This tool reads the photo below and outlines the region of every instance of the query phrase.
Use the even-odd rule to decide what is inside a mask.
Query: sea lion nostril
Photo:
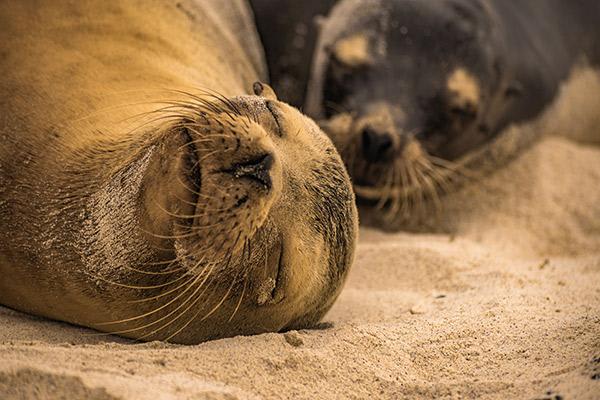
[[[370,162],[379,162],[388,160],[392,154],[393,146],[393,138],[389,132],[379,132],[370,126],[364,128],[361,135],[362,143],[362,151],[366,160]]]
[[[231,168],[223,171],[232,175],[237,178],[243,178],[250,179],[263,186],[265,190],[270,190],[272,187],[272,180],[270,172],[274,162],[273,155],[268,153],[264,154],[245,162],[236,164]]]

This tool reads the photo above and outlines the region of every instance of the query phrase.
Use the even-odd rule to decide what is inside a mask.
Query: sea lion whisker
[[[449,186],[448,193],[457,188],[462,181],[467,180],[474,179],[461,173],[459,170],[450,168],[445,166],[437,165],[434,164],[436,170],[443,181]]]
[[[183,108],[188,108],[195,110],[198,105],[183,101],[175,100],[155,99],[157,100],[151,100],[118,104],[105,107],[95,110],[82,117],[75,118],[68,120],[71,122],[77,122],[85,120],[106,112],[112,111],[129,107],[148,105],[157,105],[166,104],[176,106]],[[155,113],[161,109],[157,110],[147,111],[134,114],[121,120],[121,122],[138,118],[150,114]],[[148,92],[152,92],[148,90],[128,90],[124,91],[119,91],[116,93],[127,93]],[[154,92],[161,93],[167,92],[179,94],[185,94],[182,92],[173,92],[173,90],[167,89],[155,90]]]
[[[220,150],[216,150],[209,152],[204,155],[203,156],[202,158],[195,162],[193,166],[191,167],[192,169],[198,166],[199,165],[208,158],[220,152]]]
[[[228,99],[224,96],[219,93],[217,94],[208,94],[209,96],[218,101],[222,103],[227,109],[223,109],[223,112],[229,114],[231,118],[233,118],[229,113],[231,112],[233,114],[237,116],[241,116],[242,114],[235,104]]]
[[[230,110],[231,112],[241,116],[242,114],[239,108],[229,99],[221,93],[215,90],[208,88],[195,88],[193,89],[216,100],[218,100]],[[197,101],[206,101],[197,95],[192,94],[192,93],[180,90],[175,90],[176,93],[182,94],[192,98]]]
[[[246,272],[243,279],[243,286],[242,291],[240,295],[240,297],[233,312],[229,318],[228,321],[229,324],[232,321],[240,307],[243,300],[243,299],[247,285],[247,283],[248,273]]]
[[[188,186],[188,183],[184,182],[183,182],[182,178],[178,175],[176,179],[178,180],[180,184],[185,187],[188,192],[198,197],[199,198],[212,199],[212,197],[207,196],[193,189]],[[195,206],[198,204],[196,203],[190,202],[188,201],[183,201],[187,204]]]
[[[416,211],[419,217],[423,216],[424,210],[424,201],[423,188],[421,183],[417,176],[415,164],[411,162],[408,166],[409,177],[411,177],[412,187],[414,187],[413,195],[417,200],[417,206]]]
[[[127,303],[130,304],[135,304],[142,303],[155,300],[168,295],[188,285],[197,278],[198,275],[190,274],[185,274],[191,277],[175,287],[159,294],[160,295],[155,295],[136,300],[128,300]],[[155,310],[146,314],[138,316],[116,321],[106,322],[99,325],[111,325],[120,323],[127,322],[145,317],[159,310]],[[198,262],[194,268],[195,269],[202,262]],[[189,271],[189,267],[185,269]]]
[[[125,266],[125,268],[134,272],[140,273],[146,275],[156,275],[154,276],[169,275],[178,272],[179,272],[185,269],[185,267],[179,267],[174,269],[157,272],[140,270],[134,267]]]
[[[173,100],[165,100],[158,103],[163,106],[144,113],[141,113],[133,117],[155,114],[160,114],[166,116],[171,116],[184,117],[180,119],[184,120],[184,121],[188,119],[193,120],[197,117],[198,112],[202,107],[201,105],[184,102]]]
[[[201,207],[204,212],[203,214],[197,214],[193,215],[194,219],[196,217],[205,216],[207,212],[213,212],[217,213],[229,211],[231,207],[219,208],[213,208]],[[193,194],[198,197],[204,199],[211,200],[215,198],[212,196],[208,196],[204,194],[197,192],[189,188],[185,188]],[[199,202],[191,202],[187,200],[183,199],[182,200],[179,196],[175,196],[176,199],[181,202],[191,206],[197,206]],[[181,182],[183,186],[186,183]],[[179,181],[181,179],[178,177]],[[192,215],[189,216],[192,217]]]
[[[220,150],[215,150],[206,154],[201,158],[196,161],[190,168],[190,170],[194,170],[197,167],[208,158],[220,152]]]
[[[238,271],[235,278],[233,279],[226,292],[218,303],[204,316],[200,319],[200,321],[204,321],[207,319],[219,309],[225,301],[231,292],[237,280],[237,277],[239,273],[239,271]],[[180,329],[180,331],[184,329],[200,314],[198,312],[189,322]]]
[[[179,261],[180,261],[184,258],[180,256],[178,256],[174,258],[169,260],[160,261],[148,262],[144,262],[143,265],[150,266],[168,265],[172,265]]]
[[[175,313],[189,301],[189,299],[194,298],[195,294],[203,287],[200,285],[184,300],[173,310],[161,317],[146,324],[123,330],[115,331],[111,332],[114,334],[122,334],[140,331],[158,324],[168,318]],[[199,274],[198,276],[194,277],[193,281],[187,285],[186,289],[168,302],[148,313],[126,320],[119,321],[113,324],[129,322],[140,319],[160,311],[180,298],[185,293],[196,284],[201,277]],[[160,328],[140,336],[139,339],[146,338],[160,330]]]
[[[152,310],[143,314],[124,319],[106,322],[97,324],[98,326],[115,325],[133,321],[141,319],[154,314],[158,312],[172,304],[180,298],[202,278],[204,272],[204,268],[201,273],[196,275],[191,275],[190,279],[189,279],[175,289],[176,290],[186,286],[186,289],[168,302],[163,304]],[[179,307],[157,320],[151,322],[143,326],[139,326],[135,328],[113,332],[115,334],[120,334],[134,332],[148,327],[160,322],[177,311],[182,306],[180,303]],[[193,269],[197,268],[204,260],[202,260],[195,264]],[[151,300],[155,298],[142,299],[145,300]],[[194,295],[193,293],[188,299]],[[185,304],[185,300],[184,302],[181,304]]]
[[[209,286],[207,284],[200,293],[196,295],[193,299],[189,298],[185,301],[190,303],[184,310],[180,311],[178,315],[158,328],[144,335],[140,338],[145,338],[155,334],[165,329],[170,326],[182,317],[191,309],[196,306],[201,299],[204,294],[207,290]],[[179,329],[174,333],[161,340],[168,341],[171,339],[187,327],[200,312],[201,308],[194,315],[183,327]],[[201,285],[198,289],[202,288],[202,285]],[[188,301],[191,300],[191,302]]]
[[[204,137],[201,139],[192,141],[185,144],[179,147],[178,150],[182,150],[188,147],[192,148],[192,149],[196,148],[196,145],[204,143],[215,143],[216,141],[215,139],[220,136],[226,138],[230,138],[229,136],[225,135],[212,135],[204,134]],[[195,167],[198,165],[196,164],[193,166]]]
[[[128,303],[133,304],[143,303],[146,302],[151,301],[167,296],[172,293],[175,292],[185,286],[189,284],[195,279],[196,279],[196,276],[192,275],[191,275],[190,279],[184,282],[178,286],[162,293],[157,295],[152,296],[136,300],[129,300]]]
[[[223,101],[232,111],[232,112],[236,113],[240,116],[243,115],[242,111],[240,110],[236,104],[224,95],[221,93],[215,90],[208,88],[206,90],[213,93]]]
[[[237,246],[238,241],[242,233],[241,231],[238,231],[238,234],[233,242],[234,244],[229,250],[229,251],[225,253],[229,255],[226,257],[231,257],[231,253],[233,249]],[[213,254],[217,254],[223,249],[225,245],[225,241],[221,241],[221,243],[218,247],[214,249]],[[202,250],[202,247],[197,247],[196,250]]]
[[[233,287],[237,281],[240,271],[238,270],[235,275],[234,279],[232,279],[231,283],[226,292],[219,303],[213,307],[213,309],[209,312],[203,317],[202,317],[200,321],[203,321],[210,317],[212,314],[218,310],[227,298]],[[249,237],[244,243],[242,254],[242,259],[246,248],[246,244],[248,244],[248,260],[251,255],[251,240]],[[199,311],[191,320],[179,330],[176,334],[187,327],[199,314]],[[238,303],[238,305],[241,301],[241,297]],[[231,316],[229,320],[231,320]]]
[[[429,193],[434,204],[435,211],[436,213],[436,217],[439,217],[442,207],[442,203],[436,188],[436,185],[432,182],[432,178],[425,173],[422,168],[417,168],[416,171],[421,180],[424,184],[426,188],[428,193]]]
[[[451,179],[452,170],[449,175],[438,170],[441,168],[445,171],[443,167],[437,167],[431,163],[424,159],[419,159],[419,163],[428,170],[435,184],[439,186],[446,194],[451,193],[452,190],[451,185],[448,179]]]
[[[198,197],[200,197],[200,193],[198,193],[193,189],[186,185],[188,184],[182,180],[180,176],[176,176],[178,177],[176,178],[181,185],[184,186],[187,191]],[[198,202],[193,202],[186,199],[183,199],[177,195],[173,196],[179,201],[187,205],[195,207],[197,206]]]
[[[169,286],[181,280],[183,275],[169,282],[157,285],[145,286],[137,286],[124,284],[119,282],[115,282],[98,275],[96,275],[89,273],[85,274],[95,279],[100,280],[109,284],[125,288],[137,290],[148,290],[157,289]]]
[[[186,125],[185,128],[193,132],[202,137],[201,139],[195,139],[191,141],[184,144],[177,148],[178,151],[185,149],[187,147],[192,147],[198,144],[205,143],[214,143],[215,141],[214,139],[219,137],[232,138],[228,135],[220,134],[210,134],[207,132],[203,132],[201,133],[191,127],[194,125]]]
[[[375,207],[377,210],[381,210],[388,202],[391,197],[391,189],[394,185],[395,177],[395,168],[390,168],[386,176],[386,182],[384,186],[383,191],[384,195],[380,199]]]
[[[133,134],[134,132],[141,131],[143,127],[144,128],[148,126],[150,126],[160,121],[165,121],[171,123],[177,120],[183,118],[180,116],[163,115],[158,117],[157,117],[140,124],[141,125],[137,125],[128,131],[126,132],[126,136]],[[150,113],[145,113],[148,114]]]
[[[216,114],[220,114],[226,111],[220,107],[215,103],[201,97],[195,96],[194,95],[193,99],[195,103],[194,103],[197,109],[201,109],[206,110],[212,112]],[[175,89],[176,93],[189,96],[190,94],[186,92],[179,91]]]
[[[163,212],[168,215],[175,218],[186,220],[192,220],[201,217],[206,216],[208,212],[212,212],[216,213],[230,210],[230,208],[212,209],[203,207],[203,213],[199,214],[181,214],[173,213],[165,209],[159,204],[155,200],[155,205]],[[181,225],[174,223],[178,226],[184,229],[190,228],[189,226]],[[196,203],[188,203],[192,205],[196,205]]]
[[[158,99],[156,100],[152,100],[135,102],[118,104],[105,107],[97,109],[91,112],[84,116],[76,118],[69,120],[72,122],[77,122],[94,117],[94,116],[111,111],[128,107],[146,105],[156,104],[160,104],[163,100]],[[167,92],[173,93],[172,89],[159,88],[154,89],[130,89],[126,90],[112,91],[111,94],[117,94],[119,95],[137,93],[150,93],[163,94]]]
[[[197,312],[181,327],[164,340],[168,341],[177,335],[181,332],[195,320],[202,310],[200,307]],[[219,304],[213,308],[209,314],[205,316],[202,320],[203,321],[215,312],[222,304],[228,296],[233,285],[235,281],[233,281],[229,288],[227,292]],[[190,306],[179,315],[177,319],[185,314],[194,304],[198,302],[204,292],[208,287],[207,287]],[[227,269],[231,260],[232,253],[230,252],[228,260],[226,264],[225,269]],[[238,238],[232,247],[235,248],[237,245],[237,240],[239,240],[239,235]],[[174,320],[169,323],[169,325],[174,322]],[[245,249],[245,243],[244,246]]]
[[[213,224],[201,225],[195,225],[190,228],[192,231],[197,232],[202,231],[208,229],[210,229],[221,226],[225,223],[225,221],[221,221]]]
[[[146,117],[154,116],[154,117],[146,121],[141,125],[137,126],[134,130],[130,131],[130,133],[142,127],[161,121],[172,121],[191,119],[195,114],[187,114],[180,112],[182,111],[181,107],[175,108],[168,106],[157,108],[156,109],[135,114],[118,121],[122,123],[132,121],[136,121],[142,119]]]
[[[177,239],[185,239],[196,236],[193,232],[188,233],[179,235],[163,235],[154,233],[146,230],[140,227],[139,226],[139,230],[146,234],[158,239],[176,240]],[[161,249],[164,250],[170,250],[168,249]]]
[[[412,197],[412,185],[408,171],[408,166],[403,158],[401,165],[401,173],[403,177],[403,183],[401,187],[402,194],[403,198],[402,206],[399,211],[403,216],[405,218],[409,218],[411,213],[413,195]]]
[[[198,215],[193,215],[179,214],[171,212],[167,210],[155,199],[153,199],[153,204],[162,212],[169,216],[170,216],[174,218],[187,220],[196,218],[197,216]]]
[[[394,190],[393,192],[391,187],[389,190],[389,196],[393,199],[389,207],[386,211],[385,215],[387,219],[391,219],[396,217],[403,206],[402,201],[406,199],[406,194],[404,190]],[[397,171],[394,176],[395,178],[393,187],[403,189],[404,187],[405,178],[403,172],[403,160],[397,160],[394,164],[393,170]]]
[[[176,310],[174,310],[165,317],[167,317],[175,312],[188,302],[194,295],[195,298],[188,306],[175,317],[171,320],[164,324],[160,327],[142,336],[142,338],[148,337],[166,328],[172,324],[188,312],[191,308],[195,306],[209,287],[209,284],[203,289],[201,293],[197,294],[198,290],[204,286],[204,284],[211,275],[214,264],[213,266],[199,286],[190,297],[183,302]],[[183,326],[184,327],[164,340],[168,341],[191,323],[195,316]],[[230,263],[232,255],[230,251],[225,267],[226,270]],[[233,247],[236,246],[240,236],[238,235]],[[201,309],[195,314],[198,315]]]
[[[480,177],[476,172],[469,169],[462,163],[456,163],[440,158],[434,156],[428,155],[428,159],[435,165],[443,167],[461,174],[462,175],[467,178],[476,179]]]
[[[100,108],[93,111],[83,116],[67,120],[64,121],[67,123],[80,122],[97,116],[103,113],[106,113],[120,109],[125,109],[123,108],[138,106],[156,104],[160,103],[157,101],[146,101],[142,102],[138,102],[118,104]],[[148,113],[146,112],[142,113],[139,113],[121,120],[121,122],[141,116],[142,116]]]

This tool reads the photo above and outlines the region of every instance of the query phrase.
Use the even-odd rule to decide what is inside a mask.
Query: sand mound
[[[91,331],[14,312],[0,307],[0,398],[181,399],[324,398],[451,398],[470,397],[493,398],[596,398],[600,390],[600,172],[600,148],[549,137],[502,171],[486,179],[485,189],[465,195],[478,197],[476,202],[451,205],[459,214],[455,235],[387,234],[363,228],[355,267],[342,294],[321,329],[220,340],[190,347],[154,343],[140,344],[113,337],[93,336]]]

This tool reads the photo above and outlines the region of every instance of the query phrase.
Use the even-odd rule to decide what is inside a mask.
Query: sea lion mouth
[[[287,265],[285,261],[285,253],[286,247],[282,236],[280,234],[276,243],[271,247],[271,251],[265,255],[266,263],[264,272],[265,276],[263,280],[258,286],[256,302],[259,306],[274,305],[279,303],[285,298],[285,292],[284,288],[287,276]]]
[[[366,209],[373,209],[387,221],[402,221],[406,222],[419,220],[424,216],[437,214],[443,208],[444,196],[452,192],[461,184],[473,176],[465,165],[466,160],[460,159],[456,161],[441,158],[428,153],[420,140],[413,138],[404,145],[401,153],[388,162],[368,163],[355,157],[354,164],[348,162],[350,174],[353,178],[353,186],[358,204]]]

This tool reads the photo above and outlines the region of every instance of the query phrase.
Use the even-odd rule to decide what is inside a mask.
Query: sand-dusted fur
[[[167,340],[180,343],[194,343],[213,338],[305,327],[319,320],[336,298],[353,258],[357,219],[349,178],[331,142],[311,120],[276,99],[267,89],[253,94],[253,81],[264,80],[265,70],[256,34],[244,2],[232,1],[226,8],[216,1],[148,2],[144,1],[112,2],[89,0],[78,2],[16,2],[0,5],[0,108],[0,303],[20,310],[143,340]]]

